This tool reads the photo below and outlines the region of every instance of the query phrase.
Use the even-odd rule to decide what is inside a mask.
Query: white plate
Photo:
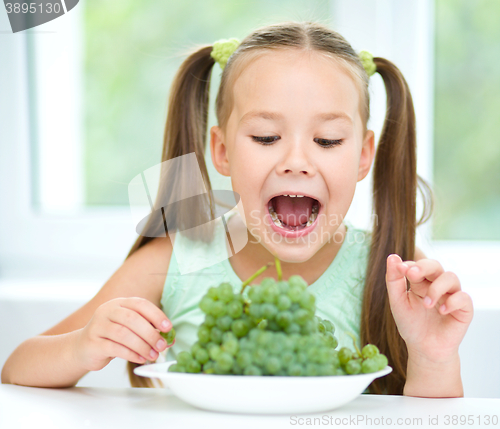
[[[254,376],[199,374],[168,372],[168,367],[177,361],[145,365],[135,368],[134,373],[140,376],[160,379],[179,398],[192,405],[205,410],[239,413],[264,414],[283,414],[314,413],[328,411],[346,404],[354,399],[364,391],[374,379],[382,377],[390,373],[392,369],[389,365],[384,369],[375,373],[339,376]]]

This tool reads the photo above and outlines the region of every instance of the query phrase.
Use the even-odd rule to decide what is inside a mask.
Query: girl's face
[[[331,59],[315,51],[279,50],[264,53],[246,66],[234,83],[233,92],[234,105],[225,130],[215,125],[211,130],[211,153],[215,167],[221,174],[231,177],[233,190],[241,196],[247,228],[256,241],[285,262],[306,262],[327,243],[339,245],[341,238],[335,241],[335,232],[339,229],[353,199],[356,183],[368,174],[374,154],[374,134],[370,129],[364,136],[360,113],[360,95],[351,77]]]

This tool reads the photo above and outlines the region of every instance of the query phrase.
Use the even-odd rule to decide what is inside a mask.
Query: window
[[[484,240],[500,240],[500,138],[498,132],[498,125],[500,118],[500,76],[498,72],[500,59],[496,53],[500,52],[500,3],[495,1],[436,0],[435,108],[434,137],[434,186],[436,190],[437,208],[433,231],[435,239]]]

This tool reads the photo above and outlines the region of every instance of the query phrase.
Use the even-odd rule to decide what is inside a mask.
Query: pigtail
[[[432,212],[432,198],[430,211],[427,210],[429,204],[424,201],[424,213],[417,224],[416,219],[416,194],[418,186],[423,196],[430,188],[424,180],[417,175],[416,158],[416,121],[412,99],[408,85],[400,71],[392,62],[382,58],[374,58],[377,69],[385,84],[387,95],[387,111],[375,158],[373,177],[373,206],[375,215],[372,231],[372,238],[362,310],[361,339],[363,344],[369,343],[376,344],[382,353],[386,355],[393,370],[388,376],[375,380],[370,386],[371,393],[402,394],[405,385],[408,354],[406,346],[397,329],[390,307],[385,278],[387,257],[393,253],[400,255],[403,260],[414,260],[416,226],[426,221]]]
[[[176,204],[170,203],[179,200],[178,196],[187,195],[183,192],[190,183],[190,171],[181,168],[162,170],[159,189],[154,208],[143,229],[130,251],[127,258],[140,248],[155,238],[180,230],[189,237],[209,241],[213,238],[213,224],[209,221],[215,219],[215,210],[211,190],[211,186],[205,159],[206,140],[208,121],[210,80],[212,68],[215,62],[211,56],[212,46],[204,46],[191,53],[182,64],[173,81],[169,97],[167,117],[164,133],[162,162],[191,153],[195,153],[207,193],[197,198],[189,198]],[[131,387],[156,387],[151,379],[137,376],[132,371],[138,364],[128,361],[127,368]],[[191,237],[189,226],[194,224],[201,225],[196,230],[196,237]]]

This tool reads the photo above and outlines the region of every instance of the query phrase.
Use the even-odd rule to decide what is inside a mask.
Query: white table
[[[355,400],[339,409],[324,413],[292,416],[284,415],[244,415],[212,412],[197,409],[178,399],[168,389],[124,388],[93,388],[77,387],[66,389],[49,389],[7,385],[0,385],[0,429],[34,428],[38,429],[51,428],[73,429],[84,428],[116,428],[120,429],[155,428],[232,428],[249,428],[332,427],[342,426],[362,428],[399,427],[420,428],[485,427],[486,417],[496,415],[496,419],[500,419],[500,398],[441,398],[437,399],[405,397],[401,396],[361,395]],[[454,426],[452,415],[470,417],[470,424],[460,425],[460,421]],[[496,425],[490,421],[489,427],[500,427],[500,421],[496,420]],[[429,424],[429,417],[433,419],[434,424]]]

